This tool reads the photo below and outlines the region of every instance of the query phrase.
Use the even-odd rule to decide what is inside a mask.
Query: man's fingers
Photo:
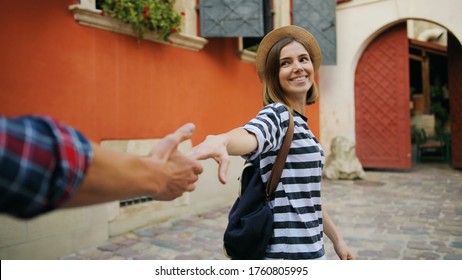
[[[173,134],[174,136],[179,138],[179,143],[180,143],[190,138],[194,132],[195,130],[195,125],[192,123],[187,123],[176,130]]]
[[[199,175],[203,173],[203,169],[202,164],[201,166],[198,162],[193,168],[193,172],[197,175]]]
[[[194,191],[196,187],[195,184],[191,184],[189,185],[188,185],[186,189],[185,190],[185,191],[190,192]]]
[[[188,153],[189,154],[187,155],[196,160],[203,160],[208,159],[212,157],[213,157],[213,155],[208,153],[203,153],[195,148],[193,148],[193,150]]]
[[[187,123],[179,128],[173,133],[168,135],[162,139],[154,149],[151,154],[155,154],[161,159],[166,160],[170,155],[177,147],[180,143],[190,138],[194,131],[196,127],[191,123]]]

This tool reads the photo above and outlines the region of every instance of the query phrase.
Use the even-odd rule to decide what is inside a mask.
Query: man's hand
[[[198,179],[198,175],[202,173],[203,169],[197,160],[178,151],[178,145],[182,142],[190,138],[195,129],[194,125],[190,123],[184,125],[171,134],[162,139],[158,145],[150,152],[150,159],[157,161],[161,161],[163,165],[164,181],[153,196],[157,200],[172,200],[180,196],[186,191],[190,192],[196,188],[194,184]],[[158,178],[153,178],[153,180],[158,180]]]

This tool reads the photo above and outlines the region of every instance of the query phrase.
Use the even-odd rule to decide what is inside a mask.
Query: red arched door
[[[412,169],[410,120],[410,112],[409,103],[410,99],[409,80],[409,51],[406,24],[402,23],[386,30],[371,43],[364,52],[358,64],[355,75],[355,101],[357,154],[363,166],[367,168]]]

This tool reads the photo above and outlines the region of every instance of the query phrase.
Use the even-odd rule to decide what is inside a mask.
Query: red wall
[[[237,38],[211,38],[203,50],[197,52],[162,44],[145,41],[139,44],[134,37],[80,25],[74,19],[68,8],[75,0],[20,1],[0,0],[2,7],[0,13],[0,113],[11,116],[25,114],[46,114],[78,128],[93,140],[116,139],[160,138],[186,122],[193,122],[198,126],[192,142],[198,144],[206,135],[220,133],[243,124],[255,115],[261,107],[261,87],[253,64],[241,61],[237,56]],[[308,106],[311,129],[319,136],[319,106]]]

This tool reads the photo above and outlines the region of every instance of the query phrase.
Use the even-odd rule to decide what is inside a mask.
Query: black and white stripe
[[[270,202],[274,218],[273,235],[267,248],[266,257],[270,259],[315,259],[324,257],[323,232],[321,204],[321,194],[320,185],[323,165],[325,160],[324,153],[318,141],[308,127],[306,117],[294,112],[294,137],[279,184]],[[263,182],[267,182],[278,151],[288,128],[289,113],[284,105],[275,103],[264,107],[257,116],[243,127],[256,135],[258,142],[258,148],[254,153],[245,157],[246,159],[260,164]]]

